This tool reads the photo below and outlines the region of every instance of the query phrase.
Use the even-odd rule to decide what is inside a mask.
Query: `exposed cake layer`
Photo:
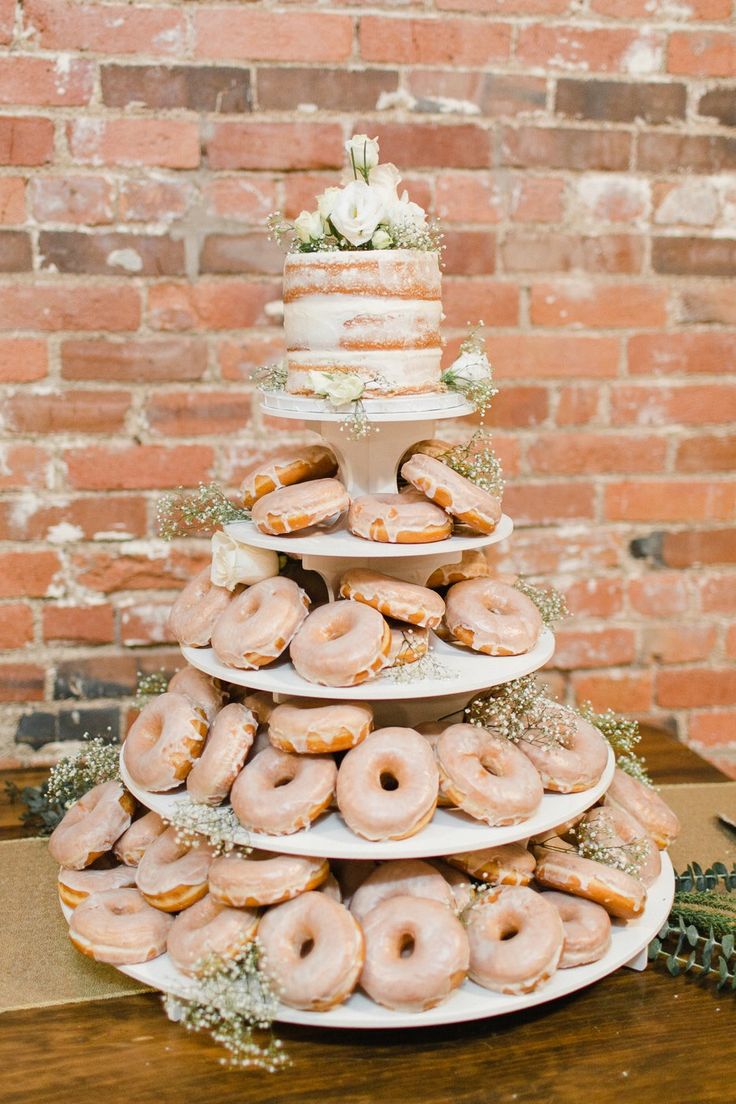
[[[286,389],[291,394],[314,395],[315,391],[310,379],[310,370],[328,373],[358,375],[365,383],[364,399],[416,393],[436,392],[442,389],[440,383],[440,349],[417,349],[407,351],[375,350],[332,352],[298,351],[288,354],[288,373]]]

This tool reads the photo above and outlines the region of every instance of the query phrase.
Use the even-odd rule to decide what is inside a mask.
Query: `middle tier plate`
[[[382,860],[430,857],[483,849],[528,838],[547,831],[579,816],[592,806],[609,787],[615,768],[614,754],[610,749],[607,765],[597,785],[579,793],[565,794],[545,793],[536,814],[522,823],[510,826],[492,827],[471,818],[457,809],[438,808],[429,824],[415,835],[403,840],[370,841],[353,834],[337,811],[328,812],[307,829],[290,835],[276,836],[243,830],[236,842],[263,850],[292,854],[351,860]],[[186,797],[186,789],[164,794],[149,793],[133,782],[126,769],[121,753],[121,775],[126,786],[142,804],[169,820],[177,803]]]

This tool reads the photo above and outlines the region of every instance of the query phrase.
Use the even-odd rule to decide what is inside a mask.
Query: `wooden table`
[[[222,1052],[205,1037],[189,1034],[166,1020],[155,994],[6,1014],[0,1021],[0,1061],[4,1074],[1,1100],[6,1104],[104,1104],[166,1102],[289,1104],[601,1104],[721,1104],[734,1099],[734,997],[698,985],[689,977],[670,979],[657,968],[641,973],[623,970],[561,1001],[503,1018],[450,1027],[387,1033],[331,1032],[283,1026],[277,1028],[294,1062],[288,1071],[273,1075],[229,1070],[217,1064]],[[663,731],[646,729],[642,746],[656,782],[723,782],[724,776]],[[7,810],[0,810],[1,836],[16,834]]]

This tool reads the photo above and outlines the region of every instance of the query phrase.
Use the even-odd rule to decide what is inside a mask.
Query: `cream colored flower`
[[[378,164],[379,156],[379,144],[377,138],[370,139],[365,133],[354,136],[345,143],[345,147],[350,165],[354,164],[356,169],[359,173],[366,174]]]
[[[223,531],[218,531],[211,538],[212,563],[211,568],[211,580],[213,584],[232,590],[239,584],[251,585],[277,575],[279,571],[279,558],[275,551],[254,547],[236,540]]]
[[[377,190],[386,209],[399,202],[398,187],[401,179],[399,171],[393,163],[386,163],[377,165],[370,170],[368,180],[370,187]]]
[[[303,210],[294,221],[294,227],[297,237],[301,242],[305,243],[316,240],[321,240],[324,236],[324,231],[322,217],[319,211],[311,212]]]
[[[393,244],[391,236],[383,229],[379,227],[372,236],[371,243],[374,249],[383,249],[390,248]]]
[[[361,397],[365,388],[363,380],[358,375],[342,373],[326,373],[313,370],[309,372],[311,385],[315,393],[326,398],[333,406],[339,406],[355,401]]]
[[[321,195],[317,197],[318,212],[324,220],[329,218],[333,208],[342,189],[337,187],[328,187]]]
[[[369,186],[363,179],[353,181],[342,189],[331,212],[330,219],[336,230],[352,245],[357,246],[369,241],[384,216],[383,204],[377,191]]]
[[[491,367],[485,352],[466,352],[460,354],[448,370],[448,374],[467,382],[479,382],[490,379],[491,374]]]

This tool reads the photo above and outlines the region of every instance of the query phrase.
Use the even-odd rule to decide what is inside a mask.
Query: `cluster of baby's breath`
[[[201,483],[195,492],[182,487],[161,497],[157,502],[156,511],[159,535],[165,540],[169,541],[179,537],[207,536],[230,522],[250,519],[250,512],[233,504],[219,485],[214,483],[206,484]]]
[[[402,629],[403,640],[396,658],[391,668],[402,666],[406,664],[412,664],[418,662],[426,653],[426,644],[425,646],[412,628]]]
[[[563,619],[570,614],[563,595],[553,587],[538,587],[520,578],[515,584],[515,588],[531,600],[538,609],[545,626],[550,627],[556,622]]]
[[[395,683],[406,684],[427,680],[445,681],[456,680],[457,674],[448,668],[430,651],[414,662],[388,668],[384,670],[383,675]]]
[[[355,441],[361,440],[374,432],[379,432],[379,428],[375,423],[371,423],[367,415],[363,401],[359,398],[350,403],[350,410],[339,426],[341,432],[346,432],[349,439]]]
[[[491,437],[484,430],[478,430],[466,443],[456,445],[438,458],[455,471],[486,491],[498,497],[502,495],[504,487],[501,462],[490,445]]]
[[[530,674],[496,687],[473,699],[464,711],[468,722],[492,730],[515,744],[523,741],[546,747],[559,746],[571,738],[574,728],[574,713],[550,698],[546,688]]]
[[[189,846],[196,846],[204,840],[214,849],[216,854],[225,854],[236,848],[241,849],[244,853],[251,850],[247,845],[244,831],[230,805],[212,806],[195,802],[188,797],[177,801],[166,819],[175,830],[177,839]]]
[[[620,715],[609,709],[601,713],[595,712],[590,702],[584,702],[578,708],[579,715],[599,729],[615,752],[617,767],[646,785],[652,786],[652,782],[647,772],[644,759],[636,753],[635,749],[641,738],[637,721]]]
[[[394,220],[385,227],[392,241],[393,248],[400,249],[411,249],[432,252],[439,252],[444,248],[443,237],[439,223],[435,220],[431,219],[423,225],[409,218]]]
[[[256,384],[259,390],[267,393],[284,391],[286,387],[288,372],[286,360],[282,360],[260,368],[253,372],[251,378]]]
[[[136,708],[140,710],[153,699],[167,691],[169,679],[162,668],[158,671],[147,674],[139,671],[137,675],[137,683],[134,704]]]
[[[457,367],[457,359],[442,375],[441,380],[448,389],[460,393],[475,409],[482,419],[499,390],[494,386],[492,367],[488,359],[485,347],[485,339],[483,335],[483,322],[471,328],[467,338],[461,343],[459,360],[463,355],[466,359],[466,363]]]
[[[604,818],[591,820],[584,817],[570,831],[580,855],[622,871],[634,877],[639,877],[648,853],[648,845],[646,839],[635,839],[625,844],[616,834],[611,822]]]
[[[201,976],[186,996],[164,995],[164,1007],[169,1018],[191,1031],[206,1031],[229,1052],[229,1057],[221,1059],[221,1063],[243,1069],[258,1069],[273,1073],[287,1066],[289,1061],[280,1041],[272,1036],[271,1026],[278,1007],[278,992],[264,968],[263,956],[257,940],[246,945],[238,957],[229,959],[212,956],[203,963]],[[264,1042],[258,1035],[267,1032]]]

